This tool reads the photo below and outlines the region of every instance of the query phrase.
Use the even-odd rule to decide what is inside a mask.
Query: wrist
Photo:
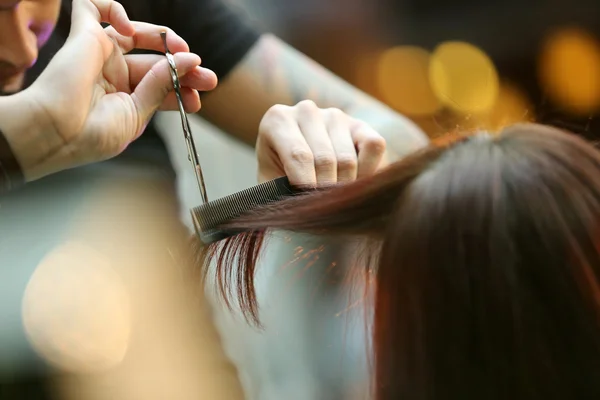
[[[13,95],[0,98],[0,130],[4,135],[13,154],[20,166],[26,182],[34,180],[62,169],[61,167],[65,145],[59,136],[55,134],[50,122],[46,115],[33,99],[34,95],[29,89]]]

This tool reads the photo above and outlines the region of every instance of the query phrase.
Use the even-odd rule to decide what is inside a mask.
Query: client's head
[[[228,282],[234,268],[243,308],[256,315],[252,279],[265,228],[354,237],[378,252],[371,266],[376,272],[374,342],[376,399],[550,399],[591,398],[600,395],[600,153],[582,139],[562,131],[538,125],[516,125],[495,136],[475,135],[443,147],[430,147],[395,164],[376,175],[352,183],[293,198],[231,222],[230,228],[243,228],[251,231],[208,249],[213,259],[218,261],[220,282]],[[239,263],[232,263],[237,254]]]

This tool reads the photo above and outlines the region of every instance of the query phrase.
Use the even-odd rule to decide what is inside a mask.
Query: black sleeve
[[[226,76],[241,60],[257,41],[261,32],[250,25],[249,21],[244,19],[240,10],[232,8],[225,4],[225,0],[146,0],[141,2],[150,11],[151,15],[149,22],[170,27],[188,42],[191,51],[199,55],[202,59],[202,65],[214,71],[220,79]]]

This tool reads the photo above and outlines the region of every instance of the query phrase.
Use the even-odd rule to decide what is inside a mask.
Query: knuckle
[[[285,120],[289,118],[290,111],[290,107],[281,104],[277,104],[270,107],[264,115],[260,122],[259,127],[259,136],[269,136],[273,134],[273,132],[281,127],[285,126]]]
[[[377,135],[378,136],[373,136],[366,139],[364,145],[363,144],[364,149],[370,152],[378,154],[382,154],[386,151],[387,143],[385,139],[381,136]]]
[[[298,103],[297,103],[296,107],[301,111],[303,112],[312,113],[318,111],[319,109],[315,102],[311,100],[303,100]]]
[[[289,112],[290,107],[287,106],[282,104],[277,104],[270,107],[265,114],[265,117],[282,117],[286,116]]]
[[[345,117],[346,115],[341,109],[332,107],[327,109],[326,110],[330,117],[336,119],[341,119]]]
[[[356,157],[356,156],[348,154],[349,155],[342,155],[338,156],[337,161],[337,165],[339,170],[349,171],[350,170],[354,170],[358,168],[358,161]]]
[[[314,157],[312,153],[308,150],[301,148],[295,148],[291,150],[290,157],[295,163],[302,164],[302,165],[307,164],[313,164],[314,162]]]
[[[334,168],[336,164],[336,158],[333,154],[327,153],[319,153],[314,155],[314,163],[317,168],[321,169],[325,169],[329,170]]]

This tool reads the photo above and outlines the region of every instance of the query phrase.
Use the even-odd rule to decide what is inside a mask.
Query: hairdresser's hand
[[[303,101],[292,107],[281,105],[273,106],[265,115],[260,124],[256,150],[259,164],[259,181],[263,181],[286,175],[292,184],[318,186],[350,181],[372,174],[383,165],[386,146],[386,140],[367,124],[351,117],[340,110],[334,108],[320,109],[311,101]]]
[[[187,43],[172,31],[156,25],[130,21],[123,7],[113,0],[73,0],[73,7],[71,32],[65,45],[55,56],[45,71],[28,91],[33,102],[55,143],[63,144],[46,157],[48,165],[36,166],[29,175],[30,179],[63,169],[112,157],[120,153],[141,134],[157,109],[173,110],[177,107],[166,57],[159,55],[125,55],[135,48],[165,52],[159,32],[167,30],[168,45],[174,56],[181,79],[183,98],[187,112],[197,112],[200,108],[199,90],[211,90],[216,86],[217,78],[213,72],[199,67],[201,61],[198,55],[190,53]],[[110,27],[102,28],[101,22],[109,23]]]

